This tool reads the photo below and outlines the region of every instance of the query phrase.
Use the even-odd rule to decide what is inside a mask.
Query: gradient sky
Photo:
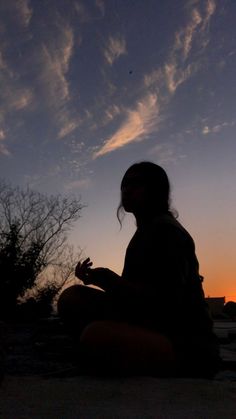
[[[236,1],[224,0],[56,0],[0,0],[0,175],[14,184],[27,185],[46,193],[79,194],[87,206],[71,236],[72,242],[82,247],[85,255],[90,256],[96,266],[107,266],[121,273],[125,249],[135,229],[134,220],[128,215],[120,232],[115,213],[119,202],[119,185],[125,170],[135,161],[150,160],[163,166],[168,172],[172,187],[172,203],[179,213],[179,218],[195,240],[206,295],[221,296],[236,300],[236,106]]]

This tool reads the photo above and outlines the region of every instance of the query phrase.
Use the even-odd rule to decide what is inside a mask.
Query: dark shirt
[[[202,278],[199,274],[199,266],[195,251],[194,241],[189,234],[177,220],[170,214],[159,216],[137,229],[127,248],[122,276],[123,280],[133,285],[127,295],[127,303],[131,319],[137,323],[163,332],[172,337],[210,335],[212,331],[212,321],[209,314],[202,287]]]

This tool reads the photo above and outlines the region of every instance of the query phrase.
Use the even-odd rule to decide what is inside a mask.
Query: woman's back
[[[170,333],[204,334],[211,333],[212,327],[212,322],[208,312],[202,287],[202,280],[198,270],[198,261],[195,254],[195,248],[194,243],[190,235],[172,215],[167,214],[156,217],[141,228],[138,228],[127,249],[124,268],[122,277],[130,282],[144,285],[141,296],[143,309],[145,304],[145,309],[142,315],[146,320],[150,319],[150,325],[158,327],[166,327]]]

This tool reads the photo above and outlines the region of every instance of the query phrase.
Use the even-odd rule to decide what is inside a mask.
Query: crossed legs
[[[122,313],[119,313],[116,302],[111,302],[105,292],[91,288],[78,285],[66,289],[61,295],[58,302],[58,310],[59,314],[72,332],[80,335],[80,343],[84,358],[87,362],[89,371],[94,374],[123,375],[131,374],[140,375],[169,375],[174,371],[175,357],[174,350],[171,341],[165,336],[157,332],[130,323],[123,318]]]

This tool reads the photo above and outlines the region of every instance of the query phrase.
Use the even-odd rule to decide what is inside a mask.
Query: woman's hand
[[[120,279],[119,275],[118,275],[109,269],[107,268],[99,267],[94,269],[90,269],[89,274],[86,279],[86,284],[90,284],[95,285],[105,290],[111,288],[114,282]]]
[[[95,285],[105,290],[110,288],[114,282],[121,278],[118,275],[109,269],[107,268],[100,267],[93,269],[91,269],[92,263],[89,257],[82,262],[79,262],[76,267],[75,270],[75,276],[80,279],[82,280],[85,285]]]
[[[91,258],[87,258],[82,262],[78,262],[78,263],[75,269],[75,276],[80,279],[85,283],[89,276],[91,271],[91,267],[93,264],[90,259]]]

